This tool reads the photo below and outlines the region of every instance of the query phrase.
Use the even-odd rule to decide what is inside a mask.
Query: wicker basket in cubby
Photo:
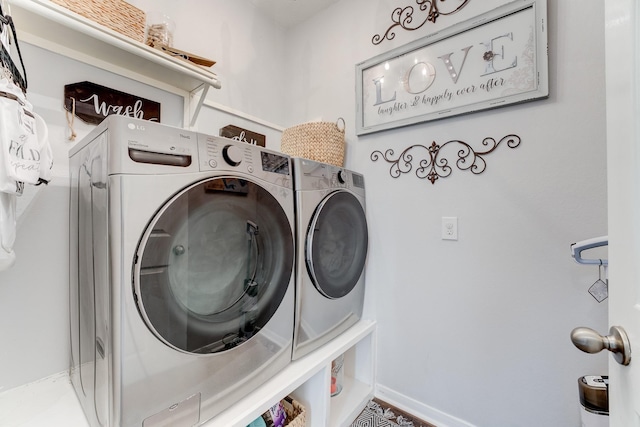
[[[287,427],[306,427],[306,414],[304,406],[300,403],[294,399],[288,396],[282,401],[287,417],[287,423],[284,425]]]
[[[88,19],[135,40],[140,42],[144,42],[144,38],[146,15],[144,11],[122,0],[50,0],[54,3],[64,7]]]

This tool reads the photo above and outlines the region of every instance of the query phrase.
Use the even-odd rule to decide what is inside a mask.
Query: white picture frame
[[[481,15],[382,54],[356,65],[356,134],[361,135],[389,129],[549,97],[548,76],[547,7],[546,0],[517,0]]]

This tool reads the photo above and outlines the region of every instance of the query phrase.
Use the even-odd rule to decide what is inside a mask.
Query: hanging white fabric
[[[26,96],[27,81],[25,68],[19,48],[13,21],[10,16],[4,15],[0,5],[0,272],[12,266],[16,258],[13,249],[16,237],[16,198],[22,194],[25,184],[38,185],[49,182],[51,177],[52,153],[48,138],[47,126],[43,119],[35,113]],[[22,66],[22,75],[8,52],[8,35],[11,34]]]
[[[48,139],[48,131],[43,119],[33,111],[32,106],[12,82],[5,78],[0,78],[0,170],[0,191],[19,194],[22,192],[19,183],[36,185],[50,180],[52,161],[52,154]]]

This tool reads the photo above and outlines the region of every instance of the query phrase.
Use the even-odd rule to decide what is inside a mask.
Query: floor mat
[[[407,427],[417,427],[413,422],[413,421],[400,414],[396,414],[391,408],[385,407],[372,400],[368,403],[366,407],[351,425],[351,427],[394,427],[398,426]]]

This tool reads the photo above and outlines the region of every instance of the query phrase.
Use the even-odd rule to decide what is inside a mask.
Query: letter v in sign
[[[464,52],[464,56],[461,63],[458,72],[451,61],[451,55],[454,53],[449,53],[437,58],[442,59],[449,74],[452,79],[454,84],[456,84],[465,62],[468,53],[472,46],[470,46],[460,49]]]

